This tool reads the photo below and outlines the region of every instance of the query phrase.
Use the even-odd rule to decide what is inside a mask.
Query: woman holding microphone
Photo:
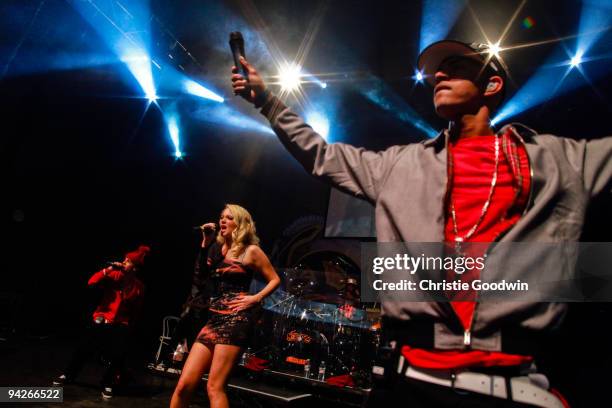
[[[274,269],[265,253],[261,250],[254,223],[248,211],[242,207],[234,204],[227,204],[221,213],[218,234],[214,223],[209,223],[202,226],[205,236],[203,248],[207,253],[203,268],[207,268],[212,282],[212,293],[208,322],[199,333],[186,361],[170,403],[171,408],[187,407],[204,373],[208,372],[207,394],[212,408],[223,408],[229,406],[225,388],[231,371],[237,360],[241,350],[248,342],[250,333],[259,316],[263,299],[272,293],[280,283],[280,279]],[[258,272],[268,284],[259,292],[254,294],[248,293],[252,278]]]

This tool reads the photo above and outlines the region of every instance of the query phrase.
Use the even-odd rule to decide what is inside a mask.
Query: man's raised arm
[[[356,196],[375,202],[386,178],[402,152],[408,146],[393,146],[382,152],[375,152],[340,143],[329,144],[298,115],[292,111],[267,89],[263,80],[255,68],[242,58],[241,62],[249,74],[248,81],[240,74],[237,68],[233,67],[232,84],[234,92],[261,109],[261,113],[269,120],[272,128],[288,151],[297,159],[308,172],[329,182],[336,187]]]

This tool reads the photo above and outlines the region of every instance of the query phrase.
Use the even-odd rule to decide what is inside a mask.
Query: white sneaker
[[[111,399],[113,396],[113,389],[110,387],[105,387],[102,392],[102,395],[103,399]]]
[[[52,383],[53,386],[62,386],[70,382],[67,378],[65,374],[62,374],[54,379]]]

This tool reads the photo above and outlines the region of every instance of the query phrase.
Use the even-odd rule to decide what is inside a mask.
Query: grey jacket
[[[369,201],[375,205],[375,219],[378,242],[442,242],[444,238],[445,214],[445,198],[447,186],[447,154],[448,132],[442,131],[438,137],[419,143],[391,147],[379,153],[341,143],[329,144],[297,115],[272,96],[262,108],[262,112],[283,144],[308,172],[351,194]],[[540,135],[521,125],[514,125],[510,128],[526,148],[531,168],[532,178],[530,198],[525,212],[518,222],[500,238],[500,242],[577,242],[581,234],[588,202],[595,195],[604,191],[610,192],[612,173],[612,138],[608,137],[590,141],[569,139],[550,135]],[[457,329],[456,318],[448,304],[433,302],[388,302],[383,304],[383,314],[389,318],[402,320],[423,319],[434,322],[433,346],[442,349],[455,349],[468,346],[478,349],[496,351],[502,350],[502,328],[510,324],[527,331],[540,331],[556,326],[565,314],[566,303],[522,302],[491,302],[478,304],[470,333],[465,333]]]

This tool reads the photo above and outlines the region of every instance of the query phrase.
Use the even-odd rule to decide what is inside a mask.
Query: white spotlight
[[[417,69],[415,69],[414,74],[412,77],[413,80],[418,84],[420,84],[424,83],[425,76],[424,76],[422,72]]]
[[[292,63],[293,64],[288,64],[281,68],[279,74],[279,80],[281,87],[283,91],[294,91],[298,89],[301,83],[301,68],[299,65]]]
[[[145,95],[149,102],[152,103],[157,101],[158,97],[155,92],[151,92],[153,93],[148,93]]]
[[[571,68],[575,68],[576,67],[582,63],[582,54],[579,52],[571,58],[570,62],[570,66]]]
[[[499,54],[502,50],[502,49],[499,42],[495,43],[489,43],[489,54],[492,56],[496,56],[494,57],[499,58]]]

